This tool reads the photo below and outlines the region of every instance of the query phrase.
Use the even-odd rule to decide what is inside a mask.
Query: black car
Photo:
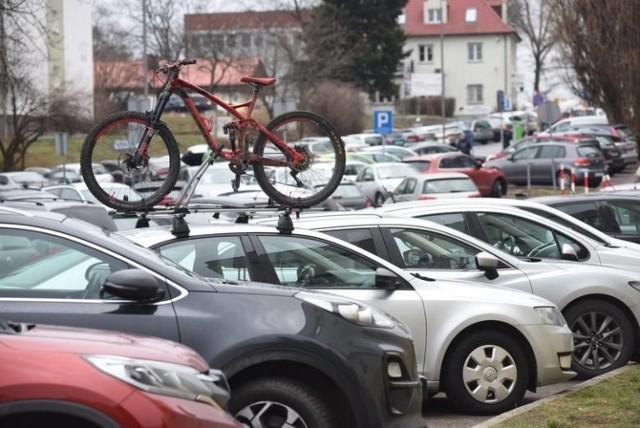
[[[640,243],[640,191],[631,191],[621,191],[603,192],[575,195],[540,197],[531,200],[554,207],[615,238],[633,242]]]
[[[0,243],[12,243],[2,255],[13,257],[13,264],[0,270],[0,314],[17,322],[56,324],[115,330],[161,337],[183,343],[197,350],[211,366],[221,368],[229,380],[232,392],[228,410],[239,419],[252,427],[420,427],[425,425],[421,414],[422,394],[412,340],[408,328],[401,322],[372,307],[337,296],[288,288],[221,280],[206,280],[129,241],[82,222],[49,212],[4,212],[0,210]]]

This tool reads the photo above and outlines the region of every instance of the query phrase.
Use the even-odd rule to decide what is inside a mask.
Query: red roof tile
[[[292,28],[301,27],[298,19],[294,16],[293,12],[281,10],[275,11],[253,11],[200,14],[187,14],[184,16],[185,26],[185,32],[213,30],[256,29],[265,28]]]
[[[424,24],[423,0],[409,0],[405,8],[405,18],[404,31],[407,36],[432,36],[439,35],[441,31],[446,35],[496,34],[502,34],[517,33],[514,29],[503,21],[490,6],[498,4],[498,0],[448,0],[448,20],[442,26],[438,23]],[[466,10],[474,7],[477,11],[477,18],[475,22],[465,22]]]
[[[135,90],[143,87],[142,61],[133,61],[129,62],[96,62],[94,66],[95,84],[106,88]],[[216,86],[234,86],[242,84],[239,79],[244,76],[263,76],[262,67],[259,58],[239,58],[233,60],[231,64],[227,65],[221,62],[216,63],[213,81]],[[212,78],[210,69],[211,65],[206,59],[198,59],[197,64],[185,67],[181,73],[182,78],[196,85],[206,88],[212,84]],[[164,79],[160,76],[156,76],[154,72],[149,70],[149,81],[150,87],[156,89],[162,86]]]

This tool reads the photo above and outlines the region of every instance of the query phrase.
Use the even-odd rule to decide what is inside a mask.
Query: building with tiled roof
[[[292,61],[299,59],[303,54],[302,48],[300,20],[307,16],[306,10],[300,15],[295,15],[293,11],[276,10],[274,11],[258,11],[226,12],[202,14],[188,14],[184,16],[187,56],[209,57],[224,56],[230,58],[259,57],[268,75],[278,78],[278,83],[274,88],[274,108],[276,114],[284,110],[289,110],[295,106],[296,95],[293,91],[293,85],[288,84]]]
[[[518,88],[514,87],[516,67],[516,44],[519,40],[516,31],[506,23],[506,0],[409,0],[404,10],[403,27],[407,37],[405,51],[410,53],[403,65],[404,81],[402,97],[440,95],[444,80],[444,96],[455,98],[456,104],[455,114],[465,116],[484,114],[497,110],[497,91],[503,90],[508,100],[515,99]]]

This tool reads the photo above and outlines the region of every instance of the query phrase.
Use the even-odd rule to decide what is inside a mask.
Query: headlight
[[[632,287],[638,291],[640,291],[640,281],[630,281],[628,284]]]
[[[383,328],[392,328],[396,325],[395,321],[383,312],[375,308],[350,300],[340,298],[336,296],[322,295],[300,292],[295,295],[295,297],[306,302],[333,313],[338,314],[348,321],[363,326]]]
[[[101,371],[146,392],[205,402],[221,407],[225,406],[229,396],[229,389],[225,378],[221,371],[212,370],[208,375],[201,373],[189,366],[163,362],[105,355],[84,355],[84,359]]]
[[[566,321],[561,313],[557,307],[536,307],[534,308],[542,320],[544,324],[559,326],[561,327],[567,325]]]

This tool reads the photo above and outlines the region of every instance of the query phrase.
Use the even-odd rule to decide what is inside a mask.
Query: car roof
[[[115,224],[109,216],[107,211],[101,206],[62,200],[48,200],[46,201],[4,201],[0,203],[0,208],[5,207],[13,209],[17,209],[24,214],[24,212],[51,212],[60,214],[66,217],[78,219],[106,230],[113,231],[117,229]]]
[[[529,200],[545,204],[550,204],[568,201],[587,201],[597,199],[603,200],[626,199],[632,200],[637,199],[640,203],[640,192],[631,190],[629,191],[596,192],[580,194],[558,195],[536,197]]]

